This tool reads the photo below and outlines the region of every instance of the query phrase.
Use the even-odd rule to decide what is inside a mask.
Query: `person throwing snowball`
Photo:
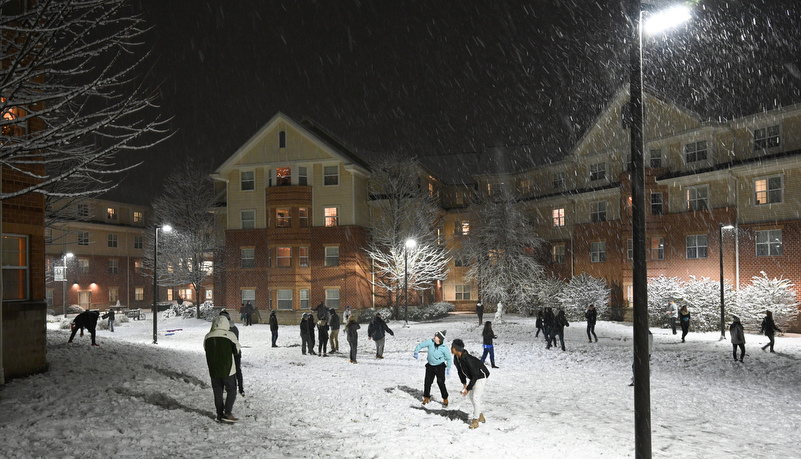
[[[431,386],[435,377],[436,377],[443,401],[443,405],[447,407],[449,403],[448,398],[448,392],[446,387],[445,380],[449,373],[452,362],[451,355],[444,343],[446,330],[436,332],[433,338],[423,341],[416,346],[413,356],[416,360],[419,355],[419,351],[423,349],[427,349],[427,359],[424,383],[424,396],[423,405],[428,404],[431,396]]]
[[[473,414],[469,428],[472,429],[478,428],[480,422],[486,422],[482,410],[482,398],[485,388],[485,384],[490,372],[481,361],[467,352],[464,348],[464,342],[460,339],[454,339],[451,346],[451,351],[454,356],[454,361],[460,380],[463,384],[463,388],[460,392],[462,396],[470,395],[470,400],[473,405]]]

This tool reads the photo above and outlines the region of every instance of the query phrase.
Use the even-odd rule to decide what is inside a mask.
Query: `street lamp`
[[[67,276],[67,259],[71,258],[75,255],[69,251],[63,255],[62,261],[63,259],[63,270],[61,274],[62,278],[62,291],[63,309],[64,317],[67,318],[66,290]]]
[[[631,178],[633,253],[632,280],[633,294],[634,388],[635,436],[635,458],[650,458],[652,454],[651,445],[650,400],[650,377],[648,328],[646,243],[644,165],[642,70],[642,0],[628,0],[628,15],[630,22],[631,43],[629,59],[630,69],[630,99],[629,103],[630,123],[630,142],[632,167]],[[648,25],[651,32],[657,24],[663,24],[669,19],[656,14],[650,17]],[[679,23],[674,23],[660,29],[663,30]],[[689,16],[682,16],[685,21]]]
[[[408,251],[416,246],[416,241],[410,238],[406,240],[405,244],[404,255],[404,285],[405,307],[405,326],[408,326]]]
[[[723,229],[731,229],[735,227],[729,224],[721,224],[719,226],[719,254],[720,276],[720,327],[721,335],[720,340],[725,340],[725,317],[724,294],[724,283],[723,260],[723,250],[722,246],[723,242]]]
[[[159,229],[166,233],[171,231],[172,227],[166,223],[162,225],[156,225],[154,228],[154,248],[153,271],[153,344],[157,344],[157,335],[158,295],[157,268],[158,242]]]

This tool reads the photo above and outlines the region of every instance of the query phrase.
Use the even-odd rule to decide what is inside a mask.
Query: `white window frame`
[[[628,237],[627,242],[626,257],[627,261],[633,261],[633,239]]]
[[[136,236],[134,236],[134,249],[143,249],[144,243],[144,237],[140,235]]]
[[[704,259],[708,258],[708,236],[705,234],[698,234],[696,235],[687,235],[685,239],[686,243],[686,259]]]
[[[753,129],[753,148],[755,151],[775,149],[781,147],[781,129],[779,124]]]
[[[755,251],[757,257],[783,256],[783,237],[781,229],[773,229],[771,230],[759,230],[755,231]]]
[[[250,209],[246,210],[240,210],[240,223],[241,229],[255,229],[255,210]]]
[[[455,296],[455,300],[471,300],[471,293],[470,284],[455,284],[455,288],[454,290]]]
[[[132,217],[133,223],[138,224],[142,224],[144,220],[144,216],[143,212],[139,211],[133,211]]]
[[[683,152],[683,157],[686,165],[694,165],[707,162],[709,158],[709,143],[705,140],[699,140],[694,142],[690,142],[684,145]]]
[[[299,267],[309,267],[309,247],[299,247],[298,250],[299,264],[298,262]]]
[[[277,310],[293,310],[293,289],[276,289],[276,306]]]
[[[754,197],[754,202],[756,206],[760,206],[772,204],[782,203],[784,194],[784,182],[782,174],[768,176],[755,178],[753,181]],[[776,179],[779,183],[777,188]]]
[[[590,203],[590,222],[603,222],[607,221],[607,201],[596,201]]]
[[[308,168],[305,166],[298,166],[298,185],[303,186],[308,186]]]
[[[7,234],[3,234],[0,246],[0,252],[2,252],[2,275],[5,283],[2,300],[26,300],[30,298],[30,268],[29,239],[27,235]],[[22,279],[23,285],[11,285],[10,281],[14,279]],[[7,276],[6,273],[13,273]]]
[[[275,209],[276,215],[276,228],[291,228],[291,207],[282,207]]]
[[[255,302],[256,292],[255,288],[242,288],[240,292],[241,292],[241,304],[244,304],[249,301],[255,306]]]
[[[664,260],[664,238],[660,237],[651,237],[651,245],[650,249],[651,253],[651,260],[660,261]]]
[[[78,272],[81,274],[88,274],[90,271],[90,260],[87,258],[79,258],[77,262],[78,268]]]
[[[77,234],[77,241],[78,239],[77,245],[82,246],[88,246],[90,243],[90,232],[88,231],[78,231]]]
[[[299,289],[299,305],[301,310],[305,310],[310,308],[310,289]]]
[[[650,192],[650,201],[651,215],[664,215],[664,201],[662,192]],[[659,203],[655,203],[654,198],[658,196],[658,202]],[[659,211],[655,212],[656,207],[654,206],[658,204]]]
[[[552,263],[557,264],[564,264],[566,257],[566,246],[563,242],[558,244],[552,244]]]
[[[323,166],[323,186],[338,186],[340,181],[339,180],[339,165],[334,165],[332,166]],[[336,173],[332,173],[333,170]]]
[[[702,211],[710,209],[709,194],[709,185],[699,185],[685,188],[684,199],[685,197],[685,210],[690,211]],[[699,195],[704,195],[700,197]]]
[[[109,259],[108,262],[108,270],[109,274],[118,274],[119,272],[119,260],[117,259]]]
[[[553,227],[565,227],[565,207],[557,208],[552,209],[552,221]]]
[[[327,206],[323,208],[325,227],[335,227],[339,226],[339,206]],[[330,209],[334,211],[334,215],[330,215],[329,213]]]
[[[338,310],[340,305],[340,288],[325,288],[325,306],[330,309],[331,308]]]
[[[598,163],[594,163],[589,166],[589,181],[593,182],[597,181],[606,180],[606,162],[600,162]]]
[[[657,149],[649,149],[649,168],[659,168],[663,167],[663,163],[662,152],[661,148]]]
[[[292,247],[276,247],[276,268],[291,268],[292,264],[291,262],[292,258]]]
[[[592,263],[601,263],[606,262],[607,256],[606,245],[606,241],[594,241],[590,243],[590,258]]]
[[[108,234],[107,237],[107,244],[109,248],[117,248],[118,246],[118,235],[116,234]]]
[[[324,267],[335,267],[339,266],[339,261],[340,257],[339,246],[324,246],[325,253]]]
[[[302,228],[308,228],[309,226],[309,209],[305,207],[300,207],[302,208],[298,208],[298,213],[299,227]]]
[[[243,269],[255,268],[255,247],[240,247],[240,267]]]
[[[144,288],[142,287],[135,287],[135,295],[134,297],[135,301],[143,301],[144,299]]]
[[[240,191],[255,191],[255,170],[240,170]]]

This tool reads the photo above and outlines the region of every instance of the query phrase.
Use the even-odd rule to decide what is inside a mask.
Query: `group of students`
[[[556,338],[559,338],[561,348],[564,352],[566,349],[564,342],[564,328],[570,326],[563,310],[559,310],[555,315],[551,307],[547,307],[538,312],[535,324],[537,330],[534,337],[538,337],[541,330],[544,335],[546,343],[546,349],[550,349],[552,346],[556,346]],[[589,338],[591,331],[594,336],[594,330],[596,317],[594,306],[590,306],[590,311],[587,312],[588,324],[587,333]],[[589,315],[592,310],[592,319],[591,323]],[[597,335],[595,338],[597,343]]]

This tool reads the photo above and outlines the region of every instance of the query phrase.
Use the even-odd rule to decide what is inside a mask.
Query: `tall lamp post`
[[[405,241],[404,258],[404,285],[405,307],[405,326],[408,326],[408,251],[416,246],[416,241],[413,239],[408,239]]]
[[[63,255],[63,266],[61,275],[62,285],[62,291],[63,309],[64,317],[67,317],[66,291],[67,277],[67,260],[75,255],[69,251]]]
[[[647,268],[646,259],[647,249],[645,215],[645,197],[643,152],[644,148],[643,120],[642,67],[642,0],[628,0],[628,15],[630,23],[631,43],[629,59],[630,71],[630,143],[632,168],[631,177],[633,250],[633,323],[635,439],[635,458],[651,458],[650,379],[647,296]],[[660,13],[649,18],[648,30],[665,29],[688,19],[689,14],[686,10],[679,20],[674,14],[667,18]]]
[[[171,225],[166,224],[162,225],[156,225],[154,228],[154,237],[153,282],[153,344],[157,344],[157,336],[158,297],[158,284],[157,267],[158,245],[158,237],[160,228],[164,232],[170,232],[172,229]]]
[[[723,258],[723,250],[722,246],[723,242],[723,229],[731,229],[735,227],[729,224],[719,224],[719,255],[720,277],[720,327],[721,335],[720,340],[726,340],[725,331],[725,326],[724,285]]]

